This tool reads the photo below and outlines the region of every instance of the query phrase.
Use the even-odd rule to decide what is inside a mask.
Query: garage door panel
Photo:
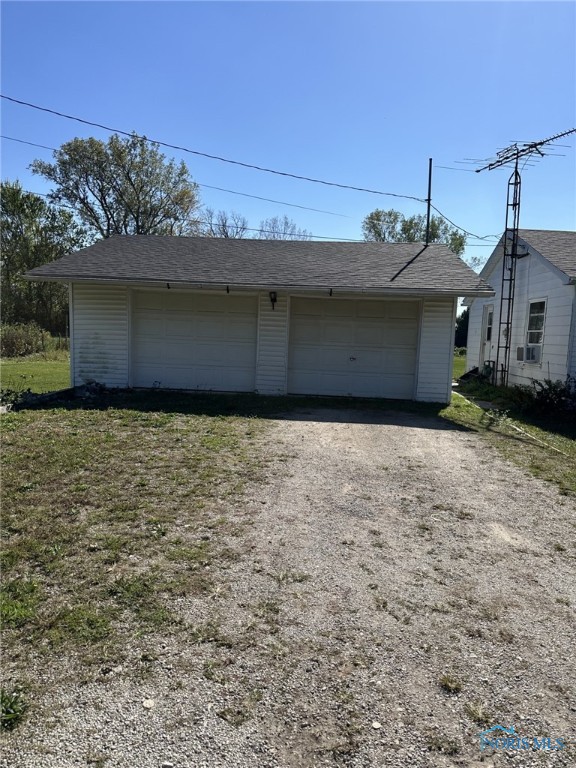
[[[290,326],[290,337],[291,341],[297,344],[301,342],[305,342],[322,344],[322,324],[319,318],[308,316],[303,317],[295,317]]]
[[[257,301],[255,296],[230,297],[199,294],[135,292],[133,299],[134,312],[133,320],[132,377],[134,386],[226,391],[252,391],[255,386],[257,319]]]
[[[183,313],[174,313],[165,317],[163,324],[164,335],[170,337],[181,337],[187,340],[191,336],[193,329],[193,323],[190,317]]]
[[[355,333],[355,342],[361,345],[380,346],[384,344],[386,333],[386,328],[379,323],[368,323],[359,321]]]
[[[418,338],[418,329],[416,325],[412,326],[402,326],[398,325],[392,329],[387,329],[386,338],[386,343],[391,346],[404,346],[414,348],[416,347]]]
[[[385,374],[408,375],[413,375],[416,364],[416,355],[415,351],[405,350],[387,350],[385,362]]]
[[[354,325],[349,321],[335,318],[324,324],[322,336],[322,341],[329,344],[333,343],[338,344],[353,344],[355,339],[355,330]]]
[[[414,393],[419,314],[419,303],[415,301],[397,302],[389,301],[314,299],[293,299],[291,305],[288,384],[288,391],[299,394],[350,395],[372,397],[412,398]]]

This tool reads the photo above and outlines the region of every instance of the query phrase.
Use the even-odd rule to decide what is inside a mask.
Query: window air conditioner
[[[534,362],[539,363],[541,359],[541,346],[533,346],[527,345],[525,349],[525,356],[524,358],[526,362]]]

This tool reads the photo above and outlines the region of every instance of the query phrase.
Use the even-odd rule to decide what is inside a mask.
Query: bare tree
[[[223,210],[217,212],[207,207],[202,224],[202,233],[208,237],[231,238],[244,238],[248,228],[248,222],[246,218],[240,214],[233,211],[229,213]]]
[[[310,240],[312,236],[306,229],[299,228],[294,221],[285,216],[281,217],[276,216],[268,219],[262,220],[260,224],[260,232],[258,236],[259,239],[294,240]]]

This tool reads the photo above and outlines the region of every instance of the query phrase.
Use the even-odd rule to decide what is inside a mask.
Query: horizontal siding
[[[449,402],[451,394],[454,329],[454,321],[455,299],[445,299],[443,300],[424,300],[422,310],[418,362],[418,372],[416,396],[416,400],[431,402]]]
[[[574,286],[566,285],[561,276],[542,259],[532,254],[517,261],[515,293],[512,329],[508,385],[529,384],[533,380],[555,379],[565,380],[568,369],[571,341],[571,326],[575,292]],[[497,293],[493,299],[474,299],[471,305],[468,337],[467,370],[478,365],[481,343],[482,309],[485,304],[494,304],[493,357],[495,361],[501,294],[501,260],[486,278]],[[517,347],[525,347],[528,317],[529,302],[542,299],[546,300],[546,314],[541,363],[526,363],[516,360]]]
[[[278,293],[276,302],[273,308],[268,292],[261,292],[259,296],[257,364],[256,375],[256,391],[262,394],[286,394],[287,368],[288,330],[288,298],[286,294]]]
[[[93,286],[82,284],[74,284],[72,288],[72,327],[73,331],[72,350],[73,385],[80,386],[92,380],[109,387],[127,387],[129,382],[129,298],[128,289],[119,287]]]
[[[480,350],[482,329],[483,311],[484,306],[493,304],[495,309],[495,317],[497,305],[494,298],[484,299],[477,298],[473,300],[469,308],[469,320],[467,340],[466,371],[480,366]]]
[[[511,339],[511,350],[508,385],[530,384],[532,380],[557,379],[564,380],[567,374],[570,339],[570,332],[574,287],[564,284],[563,279],[541,259],[532,255],[518,262],[515,297],[513,329]],[[516,360],[516,347],[524,347],[526,342],[529,302],[541,299],[546,300],[546,312],[541,359],[540,363],[524,363]]]
[[[568,375],[576,378],[576,286],[573,286],[575,294],[573,301],[571,331],[571,340],[569,348]]]

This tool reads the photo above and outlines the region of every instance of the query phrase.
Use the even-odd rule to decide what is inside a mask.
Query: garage
[[[133,291],[132,299],[132,385],[136,387],[152,387],[225,391],[253,391],[255,386],[257,323],[257,297],[248,295],[210,295],[166,290],[162,292],[154,291]]]
[[[415,389],[420,303],[416,301],[386,300],[353,300],[292,297],[290,307],[288,381],[288,392],[295,394],[305,394],[397,398],[413,398]]]

